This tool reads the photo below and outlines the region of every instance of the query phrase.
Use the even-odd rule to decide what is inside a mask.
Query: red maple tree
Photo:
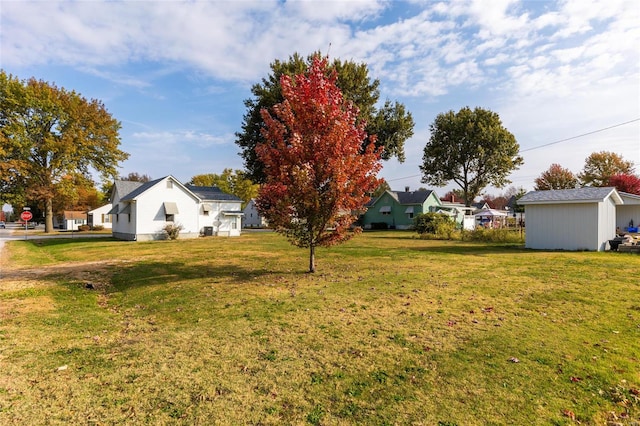
[[[609,178],[608,185],[615,187],[618,191],[638,195],[640,195],[640,177],[632,174],[618,174]]]
[[[280,81],[285,101],[274,106],[271,112],[263,108],[261,112],[266,127],[262,131],[266,142],[256,145],[256,153],[265,166],[266,182],[261,188],[256,203],[259,211],[276,231],[287,236],[290,242],[298,247],[309,248],[309,272],[315,272],[315,247],[329,246],[343,242],[359,232],[359,228],[351,229],[353,223],[370,198],[368,194],[376,189],[381,182],[376,176],[381,167],[380,154],[372,142],[363,152],[362,143],[367,136],[364,123],[357,120],[359,112],[356,106],[345,100],[336,83],[336,73],[328,74],[326,58],[316,57],[307,72],[292,77],[284,75]]]

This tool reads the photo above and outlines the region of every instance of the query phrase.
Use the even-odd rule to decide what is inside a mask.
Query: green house
[[[367,206],[367,210],[362,217],[361,221],[364,229],[408,229],[412,227],[414,217],[419,214],[437,211],[442,205],[439,198],[433,190],[409,191],[407,187],[404,192],[396,191],[386,191],[378,197],[370,201]]]

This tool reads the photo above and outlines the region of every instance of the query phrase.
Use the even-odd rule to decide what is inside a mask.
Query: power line
[[[557,144],[571,140],[590,135],[608,130],[635,122],[640,121],[640,117],[635,119],[631,120],[606,127],[571,137],[552,142],[537,146],[518,151],[521,153],[526,152],[545,147]],[[386,180],[388,182],[407,179],[423,176],[420,174],[416,174],[418,175],[414,175],[398,178]]]
[[[640,117],[632,120],[603,128],[582,134],[552,142],[541,145],[534,147],[522,150],[521,149],[519,153],[527,152],[533,150],[553,145],[575,139],[589,135],[601,132],[628,124],[635,122],[640,121]]]

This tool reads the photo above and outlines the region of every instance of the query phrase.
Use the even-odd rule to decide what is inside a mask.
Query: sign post
[[[28,221],[32,219],[33,217],[32,213],[28,210],[27,209],[29,208],[25,208],[25,210],[20,214],[21,219],[25,221],[25,239],[27,239],[27,233],[28,225]]]

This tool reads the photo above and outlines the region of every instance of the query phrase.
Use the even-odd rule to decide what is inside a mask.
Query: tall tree
[[[610,178],[615,175],[622,174],[633,174],[634,170],[633,163],[624,159],[622,156],[614,152],[600,151],[592,154],[586,158],[584,167],[582,171],[578,176],[583,186],[594,186],[599,187],[606,186]]]
[[[430,126],[430,138],[424,149],[423,163],[420,167],[423,177],[421,182],[442,187],[452,180],[461,188],[466,206],[470,206],[473,201],[485,187],[491,185],[500,188],[509,183],[507,176],[524,162],[518,154],[519,145],[513,135],[502,124],[497,113],[477,107],[473,110],[465,106],[457,114],[453,111],[439,114]]]
[[[151,176],[150,176],[146,174],[140,174],[136,172],[130,172],[126,177],[122,178],[122,180],[139,182],[146,183],[144,182],[149,182],[152,180]]]
[[[359,109],[344,97],[336,84],[336,72],[328,72],[326,59],[314,57],[308,70],[293,77],[282,75],[280,82],[285,101],[274,106],[272,112],[263,108],[262,114],[265,125],[263,132],[264,140],[256,146],[256,152],[264,167],[266,181],[260,190],[257,202],[258,210],[277,231],[287,236],[290,242],[298,247],[309,248],[309,272],[315,272],[315,247],[330,246],[349,239],[354,233],[349,228],[357,218],[356,212],[361,210],[370,198],[368,194],[381,185],[375,174],[380,170],[380,149],[373,142],[363,149],[362,144],[367,137],[363,121],[358,120]]]
[[[606,186],[613,186],[619,191],[637,195],[640,195],[640,176],[635,175],[631,174],[618,174],[611,177],[608,182]]]
[[[363,152],[369,144],[374,143],[376,147],[382,147],[381,158],[385,160],[395,157],[401,162],[405,161],[404,142],[413,135],[414,122],[411,113],[407,112],[403,104],[387,100],[380,109],[375,108],[379,98],[379,80],[370,80],[366,64],[358,64],[352,61],[342,61],[336,58],[326,69],[327,74],[336,73],[336,84],[341,90],[345,99],[354,103],[360,110],[357,124],[365,123],[367,135],[376,135],[376,138],[365,137],[360,148]],[[253,97],[244,101],[247,111],[244,116],[241,132],[236,133],[236,143],[240,148],[248,178],[257,183],[262,183],[266,178],[263,165],[256,154],[255,147],[264,141],[262,130],[265,126],[261,113],[261,109],[270,109],[284,99],[280,82],[283,75],[292,76],[305,72],[310,66],[313,60],[321,56],[318,52],[305,59],[296,53],[286,61],[275,60],[271,65],[271,74],[260,83],[254,85],[251,90]]]
[[[568,169],[564,168],[558,164],[554,163],[538,177],[534,180],[535,184],[534,188],[536,191],[543,190],[549,190],[572,189],[578,187],[578,178]]]
[[[224,192],[235,195],[243,200],[242,208],[252,199],[258,195],[259,186],[246,177],[246,173],[241,170],[233,170],[229,168],[225,168],[221,174],[204,174],[193,176],[189,184],[199,186],[216,186]]]
[[[118,162],[126,159],[129,155],[119,149],[120,141],[119,135],[120,123],[112,117],[99,100],[87,100],[75,92],[32,78],[25,82],[0,71],[0,179],[12,186],[11,191],[19,191],[22,185],[25,189],[26,197],[40,200],[45,205],[45,232],[53,232],[53,200],[65,186],[64,177],[80,175],[89,178],[92,169],[100,173],[105,180],[115,177]]]

